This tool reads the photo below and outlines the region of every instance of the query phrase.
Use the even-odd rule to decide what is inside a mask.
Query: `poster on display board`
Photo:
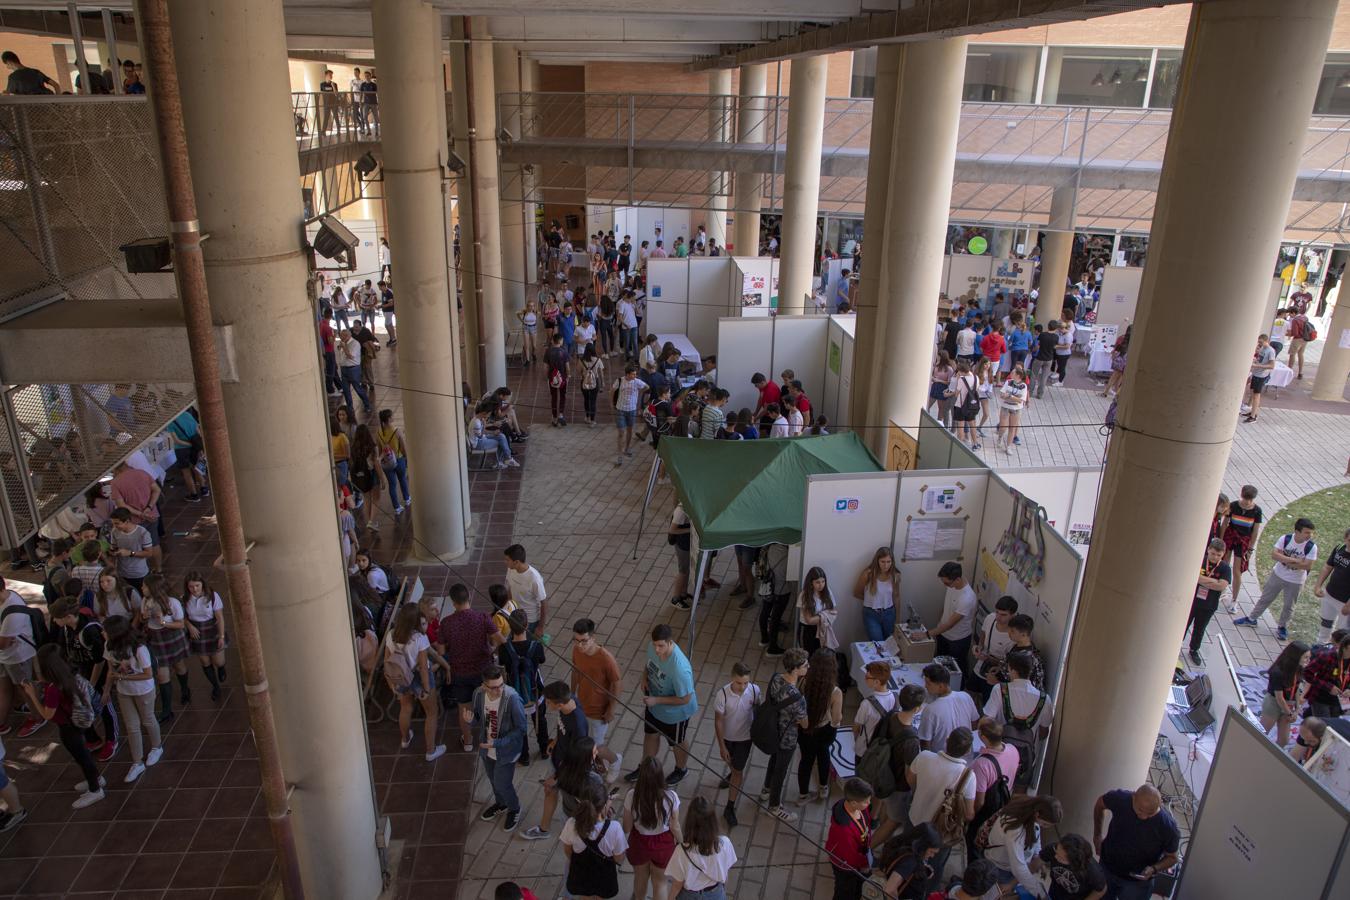
[[[1028,296],[1032,287],[1033,265],[1028,261],[1017,259],[994,259],[986,293],[986,304],[990,309],[994,303],[996,294],[1002,293],[1006,300],[1023,299]]]
[[[1099,303],[1096,312],[1096,325],[1116,325],[1122,328],[1134,320],[1142,282],[1143,269],[1138,267],[1107,267],[1104,272]]]
[[[966,305],[981,304],[986,296],[993,262],[989,256],[974,256],[966,254],[958,254],[950,257],[948,272],[948,295],[953,304],[960,303]]]

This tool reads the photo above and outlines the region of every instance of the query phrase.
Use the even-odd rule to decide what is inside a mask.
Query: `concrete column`
[[[1075,187],[1070,184],[1054,187],[1050,216],[1041,254],[1041,268],[1037,320],[1043,323],[1055,318],[1061,313],[1061,303],[1066,290],[1072,253],[1074,230]]]
[[[733,242],[734,254],[744,256],[757,256],[759,251],[760,215],[763,199],[763,176],[751,173],[737,173],[734,179],[733,203],[735,211]],[[737,142],[743,144],[761,144],[765,141],[767,104],[764,98],[767,90],[767,64],[741,66],[739,81],[739,107],[737,119]]]
[[[475,17],[470,21],[471,37],[468,48],[468,64],[470,72],[470,133],[474,151],[470,172],[477,216],[478,274],[482,300],[480,311],[479,328],[483,354],[483,392],[506,384],[505,316],[499,199],[496,99],[492,45],[485,17]],[[471,252],[472,248],[462,243],[462,252]]]
[[[314,94],[321,90],[320,86],[324,80],[324,73],[330,68],[326,63],[307,61],[303,63],[305,82],[305,90]]]
[[[537,176],[532,172],[523,173],[523,195],[527,200],[524,205],[524,215],[525,249],[524,254],[526,279],[532,286],[538,279],[538,251],[535,210],[536,204]],[[520,68],[521,93],[529,94],[539,90],[539,65],[537,61],[522,57]],[[535,127],[527,120],[533,104],[526,103],[521,123],[522,130]],[[527,291],[527,299],[533,291]]]
[[[170,0],[170,10],[193,180],[202,227],[211,237],[202,245],[215,325],[233,327],[238,381],[223,386],[244,527],[253,545],[249,555],[266,666],[272,686],[277,735],[287,779],[297,786],[291,801],[302,874],[309,896],[370,900],[381,891],[381,872],[375,844],[376,816],[339,539],[314,309],[306,295],[307,269],[301,247],[301,204],[281,0]],[[220,91],[219,74],[238,66],[239,47],[248,46],[252,79],[230,91]]]
[[[524,222],[525,216],[524,204],[518,200],[503,199],[500,203],[503,305],[507,321],[515,323],[514,313],[525,306]],[[500,127],[506,129],[518,140],[521,135],[519,100],[520,82],[519,55],[515,48],[506,44],[493,45],[493,61],[495,88],[502,98]],[[520,196],[523,188],[521,166],[501,164],[500,171],[502,194],[514,197]]]
[[[963,89],[967,40],[962,38],[906,44],[899,65],[897,105],[891,151],[891,177],[884,247],[874,245],[869,257],[882,265],[879,305],[884,307],[884,353],[877,353],[876,406],[868,421],[879,424],[893,421],[917,437],[919,415],[926,402],[953,177]],[[885,436],[873,437],[879,446]]]
[[[1105,790],[1138,785],[1145,779],[1195,585],[1196,567],[1226,466],[1249,362],[1244,354],[1194,354],[1191,335],[1203,330],[1214,347],[1247,347],[1262,328],[1272,260],[1280,244],[1337,0],[1230,0],[1193,6],[1176,106],[1170,128],[1122,401],[1106,464],[1099,508],[1052,739],[1053,791],[1069,816],[1060,829],[1087,833],[1093,800]]]
[[[1347,377],[1350,376],[1350,349],[1341,348],[1341,337],[1350,327],[1350,295],[1343,299],[1338,295],[1343,292],[1341,281],[1337,288],[1337,295],[1330,320],[1325,334],[1319,336],[1323,342],[1322,353],[1312,391],[1312,399],[1338,401],[1343,401]]]
[[[458,297],[451,309],[462,307],[461,316],[464,349],[462,376],[477,397],[483,392],[483,354],[479,321],[479,280],[474,258],[475,225],[474,200],[471,175],[466,171],[453,182],[457,204],[457,220],[460,231],[460,260],[457,274]],[[453,15],[450,19],[450,81],[452,92],[452,142],[455,153],[467,163],[470,158],[470,135],[468,90],[468,55],[465,43],[464,17]]]
[[[820,180],[827,60],[824,55],[793,59],[790,76],[788,126],[780,252],[782,262],[778,310],[780,314],[801,314],[812,289]]]
[[[854,362],[849,419],[841,424],[859,426],[884,424],[871,417],[871,408],[875,402],[877,379],[875,353],[879,334],[884,333],[886,309],[878,303],[883,291],[882,282],[887,270],[884,265],[894,130],[899,69],[904,47],[899,44],[878,45],[863,224],[864,256],[863,272],[858,285],[859,295]],[[885,443],[885,428],[859,428],[859,434],[876,450]]]
[[[424,0],[372,0],[372,20],[375,51],[388,97],[381,105],[384,186],[391,246],[399,248],[398,265],[393,268],[393,289],[398,300],[400,339],[397,348],[405,427],[409,448],[409,479],[415,501],[412,510],[417,556],[455,557],[465,550],[463,495],[459,466],[464,444],[460,385],[455,377],[454,346],[446,274],[444,197],[441,166],[444,148],[442,77],[425,39],[429,31],[439,35],[440,18]],[[411,52],[420,41],[427,52]]]
[[[721,143],[731,142],[734,134],[732,92],[732,73],[730,69],[714,69],[709,71],[709,141]],[[710,174],[708,211],[705,222],[708,236],[716,241],[719,246],[725,246],[727,234],[727,208],[728,204],[727,173],[722,170]]]

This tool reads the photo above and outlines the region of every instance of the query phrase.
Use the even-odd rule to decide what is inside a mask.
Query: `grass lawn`
[[[1315,523],[1319,566],[1311,572],[1296,604],[1289,630],[1291,639],[1302,640],[1310,644],[1315,643],[1320,623],[1320,600],[1312,594],[1312,588],[1323,563],[1336,546],[1342,542],[1345,529],[1350,526],[1350,484],[1308,494],[1289,504],[1268,520],[1263,529],[1256,552],[1256,568],[1263,585],[1273,566],[1271,554],[1274,543],[1281,537],[1292,532],[1295,521],[1303,516]],[[1278,617],[1281,602],[1277,599],[1268,612],[1274,617]]]

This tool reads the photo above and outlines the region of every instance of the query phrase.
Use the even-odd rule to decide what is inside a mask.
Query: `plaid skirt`
[[[213,615],[211,619],[204,621],[188,620],[189,624],[198,630],[198,638],[188,638],[188,645],[191,653],[198,656],[211,655],[221,649],[218,645],[220,634],[217,622]]]
[[[189,655],[185,629],[175,629],[167,628],[151,629],[147,628],[146,633],[147,644],[157,667],[167,667],[178,661],[187,659]]]

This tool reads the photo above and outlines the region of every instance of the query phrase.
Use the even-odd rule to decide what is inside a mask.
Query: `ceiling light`
[[[1336,88],[1341,89],[1350,88],[1350,71],[1348,71],[1341,75],[1337,82]]]
[[[1123,82],[1123,77],[1119,68],[1116,68],[1110,78],[1110,83],[1117,86]]]
[[[1148,79],[1148,71],[1146,67],[1141,66],[1134,74],[1134,82],[1146,83]]]
[[[1092,86],[1102,86],[1106,83],[1102,72],[1099,71],[1094,77],[1091,82]]]

